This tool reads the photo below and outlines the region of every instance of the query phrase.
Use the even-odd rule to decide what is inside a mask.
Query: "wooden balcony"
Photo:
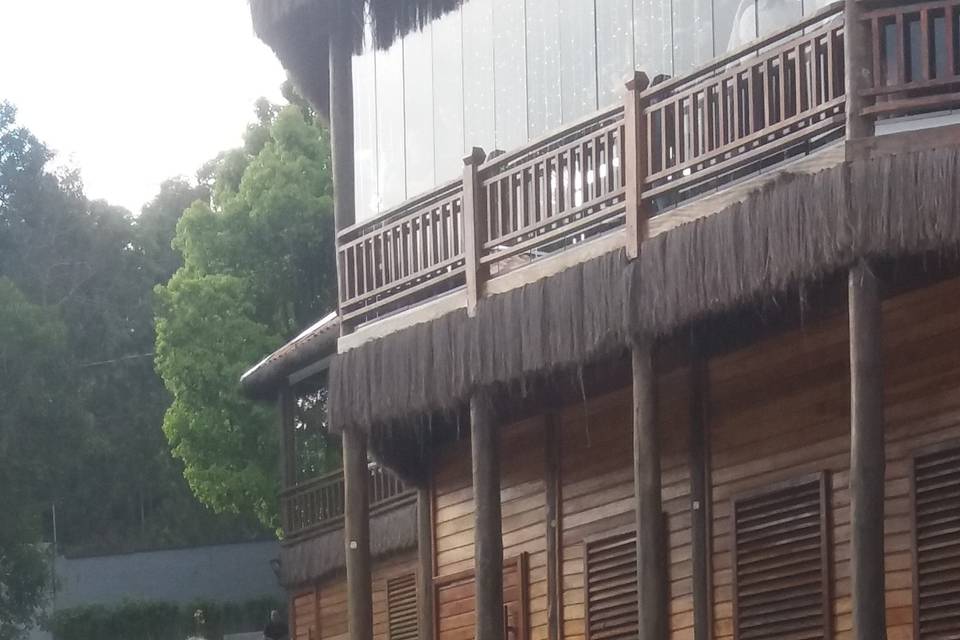
[[[464,294],[459,304],[470,310],[498,276],[604,235],[619,235],[629,253],[643,240],[651,218],[668,216],[673,209],[846,139],[848,94],[845,85],[845,47],[848,40],[842,3],[835,3],[795,24],[714,61],[690,74],[648,86],[641,73],[626,92],[624,102],[505,155],[488,158],[478,149],[465,162],[463,178],[411,200],[381,216],[344,229],[338,234],[339,312],[347,333],[353,328],[419,306],[438,296]],[[944,111],[960,105],[960,0],[891,3],[863,0],[861,18],[868,37],[870,82],[858,97],[859,116],[874,122],[898,117]]]
[[[282,525],[285,539],[290,540],[306,537],[342,526],[344,511],[344,480],[342,470],[338,470],[286,489],[280,495]],[[368,495],[372,512],[414,500],[415,493],[406,487],[402,481],[381,466],[371,464],[369,470]]]

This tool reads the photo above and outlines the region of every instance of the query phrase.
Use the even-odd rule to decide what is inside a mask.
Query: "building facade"
[[[471,0],[397,3],[252,2],[256,28],[331,121],[337,193],[339,309],[251,369],[242,382],[252,396],[280,400],[286,460],[295,458],[298,407],[321,387],[326,392],[329,427],[344,438],[344,470],[331,494],[286,476],[284,558],[298,638],[443,640],[934,639],[960,637],[960,393],[960,126],[954,112],[960,80],[960,3],[856,0],[819,5],[789,2]],[[310,60],[329,66],[329,76],[308,73]],[[337,537],[320,549],[318,532]]]

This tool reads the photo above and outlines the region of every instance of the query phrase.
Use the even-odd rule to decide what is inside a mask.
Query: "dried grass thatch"
[[[728,209],[657,236],[644,244],[639,259],[628,263],[622,251],[610,253],[514,291],[481,300],[475,319],[459,311],[364,344],[335,357],[331,365],[330,394],[331,423],[334,429],[388,426],[392,431],[417,422],[418,416],[461,407],[474,387],[500,383],[513,383],[579,367],[627,348],[631,335],[663,336],[708,317],[762,300],[849,265],[857,257],[888,257],[956,249],[960,239],[960,150],[949,148],[849,163],[811,175],[787,174]]]
[[[321,580],[345,569],[345,543],[343,526],[338,526],[325,533],[283,545],[281,549],[281,582],[284,587],[289,588]],[[370,519],[370,536],[371,552],[374,558],[381,558],[417,548],[416,534],[417,506],[414,500],[375,514]]]
[[[325,116],[329,107],[328,48],[328,36],[331,16],[337,0],[249,0],[254,29],[260,39],[272,48],[305,97]],[[351,38],[357,51],[362,50],[365,16],[370,16],[374,43],[377,48],[388,48],[397,37],[426,25],[430,20],[456,8],[463,0],[345,0],[351,4],[353,14]]]

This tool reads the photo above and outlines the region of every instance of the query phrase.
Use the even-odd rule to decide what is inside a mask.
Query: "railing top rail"
[[[647,100],[659,98],[675,90],[695,83],[703,78],[732,65],[741,63],[749,56],[781,40],[785,39],[806,28],[828,19],[833,16],[842,14],[844,4],[843,0],[835,1],[795,23],[760,38],[717,58],[687,74],[681,75],[655,85],[642,92],[641,97]]]
[[[588,125],[596,123],[617,115],[623,112],[623,104],[621,102],[604,109],[587,115],[526,143],[522,146],[511,151],[487,160],[480,166],[480,173],[486,173],[492,167],[498,167],[537,152],[541,148],[560,141]]]
[[[330,484],[334,484],[338,482],[342,482],[342,469],[337,469],[285,488],[280,492],[280,496],[283,497],[313,489],[319,486]]]
[[[341,230],[336,234],[339,240],[377,228],[395,222],[425,206],[450,196],[462,189],[462,178],[457,178],[407,200],[383,213],[369,219],[358,222]]]

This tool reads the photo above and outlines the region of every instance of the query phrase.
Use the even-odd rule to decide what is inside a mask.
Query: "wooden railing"
[[[344,481],[341,469],[284,490],[280,495],[282,525],[286,539],[294,538],[329,527],[339,526],[344,514]],[[378,465],[370,465],[368,493],[371,508],[382,506],[400,498],[410,493],[405,485],[395,476]]]
[[[643,198],[656,198],[672,191],[674,199],[697,186],[712,186],[711,181],[759,163],[800,142],[807,143],[820,134],[839,129],[844,121],[843,27],[839,5],[832,5],[788,29],[772,34],[718,60],[692,74],[649,88],[642,95],[646,133],[647,174],[642,190]]]
[[[949,0],[936,2],[904,3],[867,10],[862,18],[870,24],[872,63],[872,85],[862,93],[874,102],[863,109],[864,114],[896,115],[942,109],[960,105],[960,50],[957,39],[960,34],[960,1]]]
[[[463,287],[469,313],[475,309],[487,279],[627,223],[627,251],[634,256],[649,216],[844,137],[848,97],[845,82],[845,50],[853,36],[845,28],[844,3],[836,2],[797,23],[717,59],[690,74],[649,86],[641,74],[630,83],[624,103],[600,112],[515,151],[487,158],[478,148],[465,162],[463,179],[437,189],[378,218],[341,231],[338,237],[340,313],[347,329]],[[857,89],[856,118],[872,120],[960,107],[960,0],[921,2],[859,0],[853,4],[859,25],[855,52],[870,50]]]

